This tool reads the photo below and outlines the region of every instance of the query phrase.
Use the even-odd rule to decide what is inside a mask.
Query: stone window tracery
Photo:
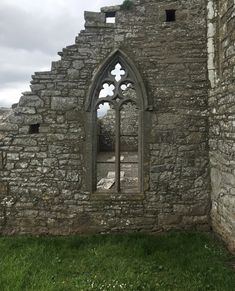
[[[107,67],[97,88],[96,92],[95,103],[93,101],[95,126],[94,130],[95,146],[96,153],[95,158],[95,162],[93,172],[93,191],[97,192],[136,193],[140,192],[140,163],[141,157],[140,136],[140,115],[141,103],[137,95],[136,88],[136,82],[132,77],[127,67],[119,60]]]

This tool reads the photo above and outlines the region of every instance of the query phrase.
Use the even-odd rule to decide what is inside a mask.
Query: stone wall
[[[85,30],[81,31],[74,44],[65,48],[59,54],[62,60],[52,63],[51,71],[35,73],[31,82],[31,91],[23,94],[18,105],[13,111],[1,124],[0,159],[0,232],[5,233],[42,233],[63,234],[85,232],[145,231],[154,232],[174,228],[180,229],[197,228],[203,229],[208,227],[210,204],[210,181],[209,176],[207,99],[208,93],[206,30],[206,0],[182,0],[176,1],[136,0],[131,10],[123,10],[119,7],[105,8],[99,13],[85,12]],[[91,83],[101,63],[116,49],[120,49],[133,60],[142,77],[151,105],[142,113],[143,151],[143,193],[120,194],[112,194],[90,193],[91,171],[90,160],[93,153],[88,149],[93,137],[87,126],[90,121],[91,112],[85,112],[85,104]],[[116,24],[105,23],[105,13],[109,11],[116,11]],[[165,10],[176,9],[176,22],[166,22]]]
[[[5,114],[9,113],[10,109],[9,108],[1,107],[0,108],[0,118],[2,119]]]
[[[215,87],[211,90],[209,99],[210,111],[210,151],[211,169],[212,191],[212,223],[214,230],[220,234],[229,245],[231,249],[235,250],[235,5],[234,1],[220,0],[213,3],[215,13],[212,20],[215,30],[214,40],[215,54],[214,64],[215,72]]]

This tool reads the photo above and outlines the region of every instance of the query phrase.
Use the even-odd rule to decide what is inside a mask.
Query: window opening
[[[97,172],[97,190],[104,190],[113,189],[115,182],[115,109],[107,102],[99,105],[97,109]]]
[[[166,22],[172,22],[176,21],[176,10],[170,9],[172,10],[166,10]]]
[[[127,102],[127,103],[123,105],[120,111],[120,172],[125,174],[125,177],[120,179],[120,188],[122,192],[127,192],[138,191],[139,187],[138,186],[139,181],[138,180],[139,173],[138,164],[138,152],[139,143],[138,136],[139,120],[139,116],[138,109],[135,103],[131,102]]]
[[[95,115],[96,124],[94,128],[96,139],[95,143],[96,155],[94,169],[95,173],[94,178],[97,180],[93,184],[96,192],[114,192],[135,193],[140,191],[140,183],[139,179],[140,173],[140,139],[139,135],[140,129],[140,106],[135,87],[135,82],[131,77],[127,69],[121,62],[116,62],[109,66],[104,74],[97,91],[96,101],[93,103]]]
[[[114,92],[113,92],[115,88],[116,87],[112,84],[104,83],[103,85],[103,89],[100,90],[99,98],[103,98],[109,96],[113,96],[114,94]]]
[[[116,21],[116,12],[107,12],[105,13],[106,23],[115,23]]]
[[[29,126],[29,134],[35,134],[39,133],[40,124],[33,124]]]
[[[125,74],[125,71],[123,70],[121,65],[119,64],[121,63],[117,63],[114,70],[111,71],[111,75],[112,75],[114,76],[116,81],[119,82],[121,80],[122,76],[126,75]]]
[[[124,97],[128,97],[128,96],[132,98],[134,100],[138,99],[137,98],[136,91],[133,84],[128,82],[126,83],[122,83],[122,85],[120,86],[122,94]]]

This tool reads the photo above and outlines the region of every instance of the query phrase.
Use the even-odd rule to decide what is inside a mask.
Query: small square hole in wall
[[[35,134],[39,133],[40,124],[33,124],[29,126],[29,134]]]
[[[107,12],[106,14],[105,12],[106,23],[115,23],[116,21],[116,12]]]
[[[170,9],[172,10],[166,10],[166,22],[172,22],[176,21],[176,10]]]

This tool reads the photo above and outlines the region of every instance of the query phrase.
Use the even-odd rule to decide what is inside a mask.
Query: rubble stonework
[[[235,5],[234,1],[222,0],[218,1],[214,1],[213,6],[214,13],[212,20],[215,29],[214,38],[214,45],[215,49],[214,57],[215,79],[215,85],[213,89],[210,93],[209,101],[210,109],[210,155],[212,190],[212,211],[211,209],[212,225],[214,230],[220,234],[228,244],[231,249],[235,250]]]
[[[52,63],[51,71],[36,73],[32,76],[31,91],[24,93],[16,107],[2,119],[0,126],[0,229],[1,233],[39,233],[62,234],[92,232],[146,231],[155,232],[170,229],[207,229],[210,225],[211,185],[209,172],[208,121],[208,93],[210,86],[208,78],[207,29],[207,0],[182,0],[176,1],[136,0],[129,10],[119,6],[101,8],[101,12],[85,12],[85,30],[81,31],[74,44],[65,48],[59,54],[62,60]],[[127,57],[135,66],[143,80],[143,85],[147,93],[148,105],[142,112],[143,144],[143,193],[94,193],[90,192],[91,167],[90,163],[92,155],[90,148],[92,137],[90,129],[91,113],[86,107],[90,89],[100,67],[110,55],[119,53]],[[216,119],[210,110],[212,127],[211,134],[211,145],[215,147],[211,149],[212,163],[215,156],[221,162],[212,168],[212,179],[214,187],[213,173],[221,172],[229,172],[232,179],[233,164],[226,164],[227,152],[232,151],[230,140],[232,135],[223,133],[224,117]],[[217,87],[211,92],[210,105],[215,102],[218,111],[220,106],[222,117],[226,107],[216,99],[217,90],[223,90],[224,96],[228,96],[225,89]],[[214,119],[220,124],[221,143],[214,142],[219,136],[213,135]],[[176,21],[166,23],[166,13],[168,9],[176,10]],[[116,12],[116,23],[105,23],[106,12]],[[225,196],[222,209],[234,194],[232,186]],[[214,209],[213,214],[215,228],[220,229],[219,218]],[[225,210],[228,220],[233,217]],[[230,76],[227,69],[224,78]],[[213,201],[219,203],[213,193]],[[232,129],[232,118],[228,122]],[[227,68],[232,60],[224,65]],[[227,82],[228,90],[232,89]],[[232,57],[232,47],[229,51]],[[225,183],[232,183],[231,179]]]

